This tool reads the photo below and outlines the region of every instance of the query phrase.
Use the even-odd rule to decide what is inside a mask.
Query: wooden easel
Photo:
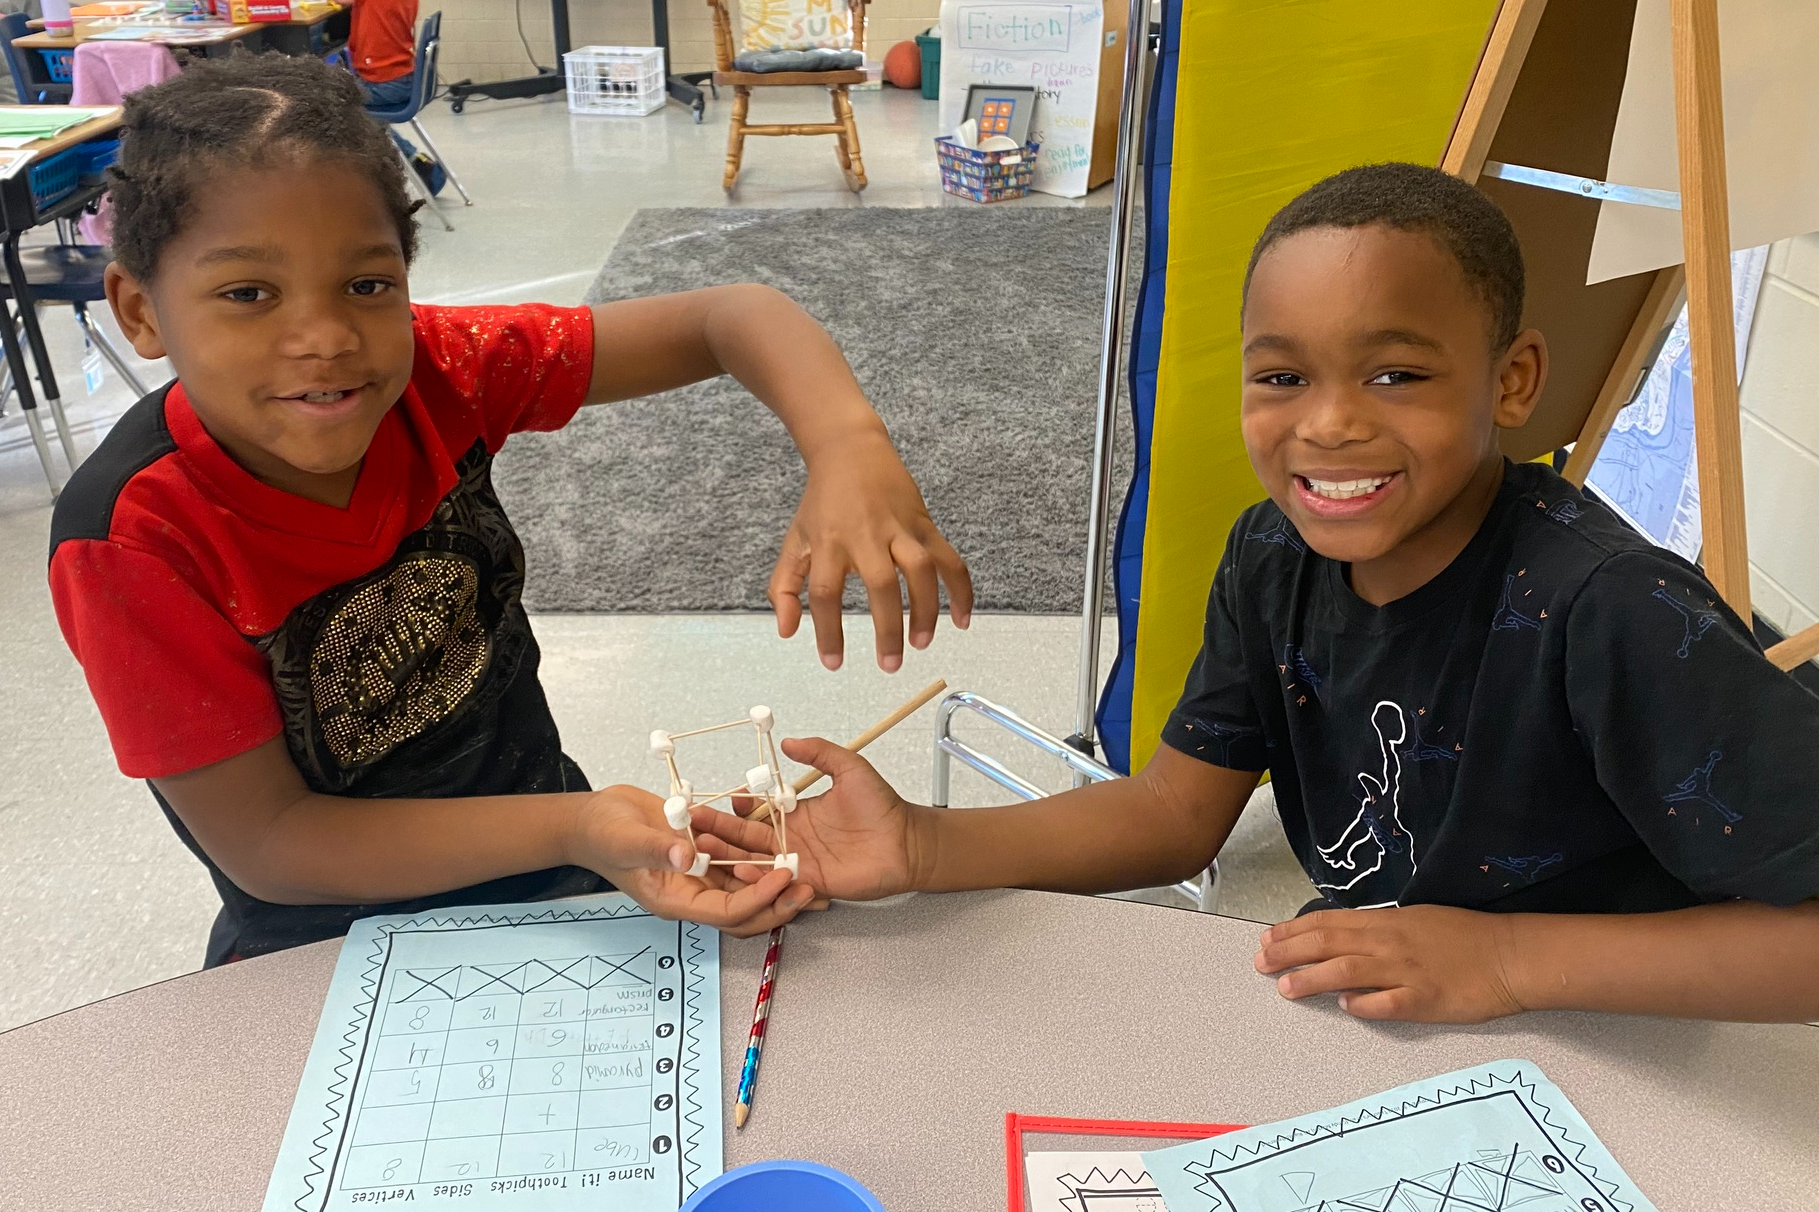
[[[1486,176],[1486,163],[1540,168],[1602,186],[1627,64],[1635,0],[1503,0],[1440,166],[1480,186],[1508,211],[1522,238],[1530,276],[1529,322],[1549,333],[1572,333],[1557,344],[1549,386],[1531,423],[1507,436],[1504,449],[1515,459],[1533,458],[1574,443],[1564,476],[1582,486],[1617,412],[1630,401],[1684,295],[1688,310],[1705,575],[1745,621],[1751,618],[1733,313],[1717,0],[1671,0],[1674,88],[1685,265],[1587,286],[1583,282],[1598,210],[1587,197]],[[1819,654],[1819,625],[1776,644],[1767,656],[1788,670]]]

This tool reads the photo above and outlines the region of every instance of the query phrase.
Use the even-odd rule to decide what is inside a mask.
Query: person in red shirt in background
[[[342,0],[352,6],[348,53],[354,73],[370,108],[390,109],[408,102],[415,87],[415,27],[418,15],[418,0]],[[446,181],[446,171],[432,156],[419,150],[392,128],[392,137],[433,194],[439,194]]]

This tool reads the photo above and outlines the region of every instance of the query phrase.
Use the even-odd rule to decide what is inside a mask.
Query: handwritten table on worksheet
[[[527,1191],[548,1192],[544,1207],[580,1206],[592,1188],[611,1187],[620,1199],[641,1191],[657,1206],[672,1207],[719,1168],[718,979],[713,932],[652,918],[624,897],[609,897],[562,907],[503,906],[493,910],[369,919],[356,926],[342,952],[268,1194],[266,1208],[340,1208],[407,1197],[482,1209]]]

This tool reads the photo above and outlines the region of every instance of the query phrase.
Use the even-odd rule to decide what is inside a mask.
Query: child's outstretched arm
[[[430,799],[344,798],[309,791],[279,737],[247,752],[201,769],[152,780],[200,846],[240,888],[256,898],[280,904],[360,904],[412,899],[521,873],[568,865],[594,870],[659,916],[704,922],[740,935],[764,932],[811,901],[808,889],[790,887],[789,872],[777,871],[743,885],[711,870],[704,880],[683,875],[692,860],[687,843],[666,825],[657,796],[626,785],[597,792]]]
[[[913,480],[830,335],[787,296],[766,286],[732,285],[595,306],[595,356],[589,403],[635,398],[729,373],[777,415],[791,434],[808,468],[808,482],[771,579],[768,593],[783,637],[794,635],[801,618],[800,595],[806,585],[821,660],[836,669],[844,658],[840,600],[847,576],[857,574],[865,586],[875,628],[878,664],[889,672],[900,667],[905,632],[899,574],[909,590],[909,643],[926,648],[936,628],[940,584],[945,584],[955,625],[968,626],[973,590],[965,564],[936,528]]]
[[[1523,1010],[1572,1009],[1742,1021],[1807,1021],[1819,1017],[1819,901],[1780,908],[1747,900],[1666,912],[1629,915],[1500,914],[1437,906],[1318,912],[1266,930],[1256,963],[1259,972],[1279,975],[1279,989],[1291,999],[1338,991],[1343,1009],[1362,1018],[1475,1023]]]
[[[1170,884],[1206,868],[1228,837],[1260,776],[1210,765],[1163,746],[1135,777],[1088,786],[1029,803],[986,809],[940,809],[906,803],[865,760],[825,740],[786,740],[785,753],[830,775],[835,783],[828,793],[804,802],[790,818],[790,847],[800,854],[800,880],[822,896],[866,900],[906,891],[951,891],[1003,887],[1091,893]],[[770,844],[770,827],[704,808],[692,820],[704,850],[723,858],[741,858]],[[760,867],[733,868],[740,879],[760,880]]]

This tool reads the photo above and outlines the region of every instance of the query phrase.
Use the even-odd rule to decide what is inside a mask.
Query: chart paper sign
[[[1068,198],[1083,196],[1088,190],[1099,101],[1101,63],[1106,21],[1102,3],[994,3],[989,0],[945,0],[941,7],[942,66],[940,123],[944,134],[962,124],[969,87],[975,84],[1033,86],[1038,92],[1030,138],[1040,144],[1031,188]]]
[[[489,906],[366,919],[355,924],[343,946],[264,1204],[265,1212],[324,1212],[395,1201],[428,1204],[461,1212],[673,1209],[722,1169],[718,939],[708,927],[657,920],[628,898],[616,894],[557,903]]]

